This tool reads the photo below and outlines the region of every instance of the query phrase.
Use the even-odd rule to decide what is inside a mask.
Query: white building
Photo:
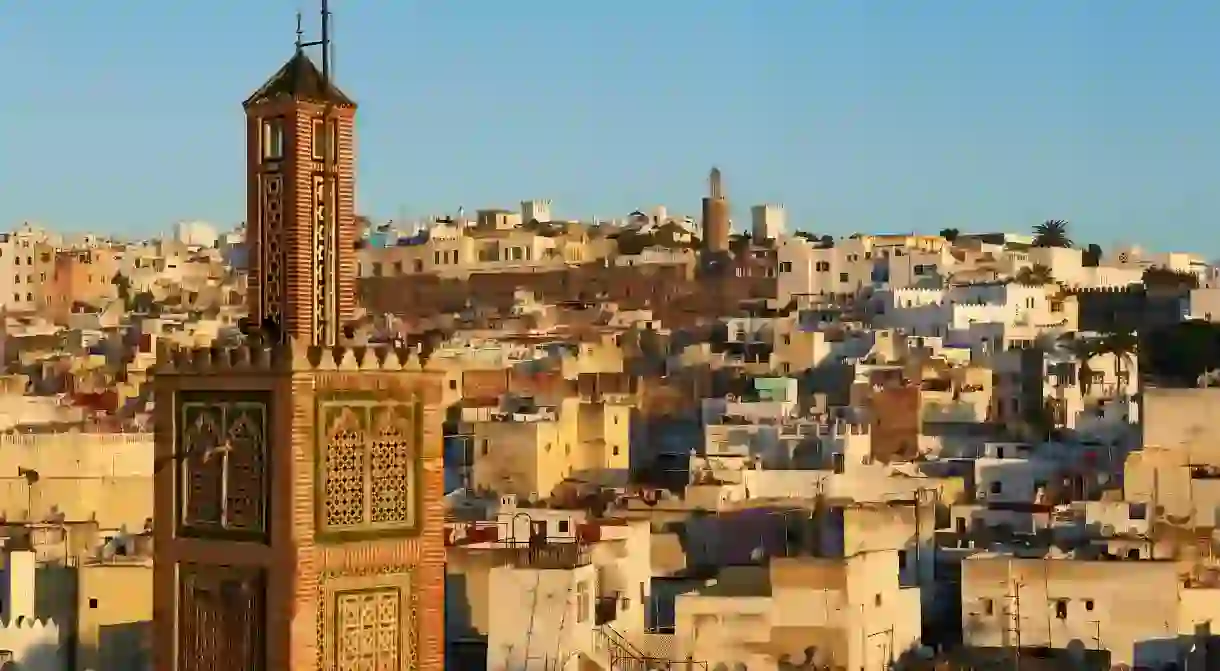
[[[204,221],[181,221],[174,224],[173,229],[174,240],[184,245],[190,246],[215,247],[219,236],[216,227]]]
[[[761,204],[751,207],[752,239],[758,242],[778,240],[785,233],[786,225],[786,210],[782,205],[770,204]]]
[[[1027,558],[981,554],[963,560],[961,574],[963,634],[966,646],[996,648],[1016,646],[1057,650],[1088,649],[1110,650],[1112,665],[1124,664],[1159,670],[1176,663],[1177,668],[1205,668],[1201,654],[1214,622],[1220,621],[1220,588],[1179,577],[1175,562],[1127,560],[1117,561],[1086,561],[1073,559]]]
[[[4,596],[0,608],[0,666],[12,662],[18,669],[33,671],[60,671],[64,668],[59,627],[52,619],[41,620],[36,618],[35,570],[36,562],[34,553],[30,551],[9,551],[5,557],[6,563],[0,595]]]

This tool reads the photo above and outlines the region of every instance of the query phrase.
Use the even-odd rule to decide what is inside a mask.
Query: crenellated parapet
[[[299,372],[378,372],[423,371],[423,362],[416,350],[386,346],[327,347],[311,345],[300,339],[293,339],[288,342],[271,346],[250,345],[202,348],[164,347],[158,354],[158,360],[154,370],[157,375],[259,374]]]

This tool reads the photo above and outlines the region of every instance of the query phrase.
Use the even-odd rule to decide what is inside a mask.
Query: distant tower
[[[729,249],[730,224],[729,213],[729,203],[724,194],[721,174],[718,168],[713,167],[709,176],[709,195],[702,200],[702,243],[704,251],[717,252],[723,252]]]
[[[247,119],[247,207],[249,263],[248,297],[250,317],[259,322],[271,320],[287,335],[319,346],[337,345],[343,326],[354,318],[356,291],[356,262],[353,250],[359,233],[354,207],[353,134],[356,104],[322,74],[304,50],[299,38],[296,51],[284,66],[243,103]],[[324,71],[328,56],[323,47]]]
[[[530,200],[521,202],[521,218],[522,222],[528,222],[532,220],[536,220],[540,223],[548,223],[552,221],[551,206],[552,208],[552,201],[548,199],[542,200]]]
[[[756,242],[778,239],[784,233],[786,226],[786,213],[783,205],[769,204],[762,204],[751,207],[752,231],[752,239]]]

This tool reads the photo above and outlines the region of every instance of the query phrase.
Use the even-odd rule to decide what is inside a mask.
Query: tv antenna
[[[298,51],[308,47],[321,47],[321,65],[323,80],[328,86],[332,84],[331,75],[332,48],[331,29],[332,14],[329,9],[329,0],[321,0],[320,14],[321,18],[321,31],[319,40],[303,41],[302,14],[297,11],[296,18],[297,22],[295,46]]]

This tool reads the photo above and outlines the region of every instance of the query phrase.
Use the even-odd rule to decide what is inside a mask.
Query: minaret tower
[[[344,329],[355,309],[355,234],[352,130],[356,105],[331,82],[329,12],[322,0],[322,40],[298,45],[288,62],[246,102],[250,280],[250,314],[263,328],[238,347],[160,350],[154,376],[155,412],[153,668],[159,671],[419,671],[444,667],[444,537],[441,375],[424,371],[416,354],[391,348],[343,347]],[[321,46],[321,70],[305,51]]]
[[[702,246],[705,251],[714,252],[726,252],[729,248],[730,227],[729,208],[729,203],[724,193],[721,173],[718,168],[713,167],[708,178],[709,189],[708,196],[702,199]]]
[[[250,252],[248,291],[249,314],[254,322],[270,326],[278,333],[317,345],[334,346],[341,340],[344,326],[353,318],[355,306],[356,261],[353,251],[357,237],[354,198],[354,155],[353,138],[356,104],[332,83],[329,13],[324,10],[321,41],[302,43],[299,28],[295,52],[284,66],[243,103],[247,120],[247,242]],[[304,49],[320,46],[322,67],[319,71]]]

